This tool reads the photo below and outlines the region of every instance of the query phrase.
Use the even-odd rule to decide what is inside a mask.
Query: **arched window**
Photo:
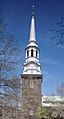
[[[31,51],[31,57],[33,57],[33,48]]]
[[[29,57],[29,51],[27,51],[27,57]]]
[[[36,58],[38,55],[38,51],[36,51]]]

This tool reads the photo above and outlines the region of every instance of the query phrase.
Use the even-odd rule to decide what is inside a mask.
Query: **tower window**
[[[29,109],[29,115],[32,116],[33,116],[33,109],[31,109],[33,108]]]
[[[34,82],[32,81],[30,81],[30,88],[33,89],[34,89]]]
[[[38,54],[38,51],[36,51],[36,58]]]
[[[29,51],[27,51],[27,57],[29,57]]]
[[[31,57],[33,57],[33,48],[31,51]]]

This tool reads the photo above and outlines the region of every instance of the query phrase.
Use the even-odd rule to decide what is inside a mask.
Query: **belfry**
[[[36,38],[35,27],[35,23],[34,12],[33,10],[32,15],[31,23],[30,34],[29,41],[25,50],[26,54],[26,56],[24,66],[23,72],[21,76],[22,78],[22,119],[35,119],[35,113],[38,107],[42,105],[41,89],[42,79],[41,65],[39,59],[40,50],[37,44]],[[33,8],[34,10],[34,5]]]

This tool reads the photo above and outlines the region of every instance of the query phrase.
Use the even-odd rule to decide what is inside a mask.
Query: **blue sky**
[[[32,6],[34,3],[35,7],[35,19],[36,31],[37,43],[39,44],[40,52],[40,57],[41,67],[43,75],[42,92],[43,95],[50,95],[52,93],[56,94],[56,90],[58,86],[60,86],[63,81],[64,83],[64,47],[60,47],[56,46],[50,42],[50,40],[52,33],[51,34],[50,29],[54,29],[56,26],[56,22],[57,24],[58,20],[59,22],[61,17],[64,17],[64,0],[0,0],[0,17],[3,17],[6,22],[8,23],[8,27],[7,30],[13,34],[14,34],[17,40],[18,40],[18,44],[21,49],[22,55],[22,61],[21,59],[22,64],[23,64],[25,56],[24,55],[25,52],[24,51],[28,42],[29,38],[29,34],[31,18],[32,14]],[[21,64],[18,70],[18,74],[21,74],[22,70],[22,67]]]

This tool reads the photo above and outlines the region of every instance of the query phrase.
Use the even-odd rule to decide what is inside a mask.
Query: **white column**
[[[31,50],[29,50],[29,57],[31,57]]]
[[[36,57],[36,51],[34,49],[34,57]]]
[[[38,50],[37,58],[39,59],[39,52]]]
[[[27,50],[26,52],[26,59],[27,57]]]

